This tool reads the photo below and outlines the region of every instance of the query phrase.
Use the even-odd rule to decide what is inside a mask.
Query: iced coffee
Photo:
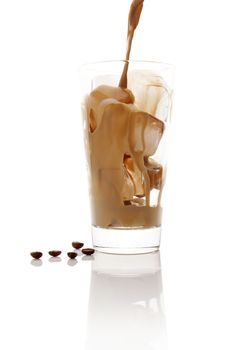
[[[122,70],[101,73],[92,78],[90,91],[85,97],[83,108],[85,127],[85,139],[90,181],[90,191],[92,214],[92,226],[106,229],[134,229],[160,227],[162,212],[161,201],[165,178],[164,147],[167,131],[167,123],[170,115],[171,93],[167,83],[159,70],[159,64],[155,64],[155,70],[152,69],[153,63],[144,61],[144,65],[129,60],[134,32],[138,24],[143,5],[143,0],[134,0],[131,6],[129,14],[126,60],[117,63]],[[105,64],[111,66],[111,62]]]

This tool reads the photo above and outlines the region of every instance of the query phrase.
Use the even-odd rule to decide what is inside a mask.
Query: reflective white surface
[[[66,349],[76,346],[81,350],[104,349],[160,350],[167,349],[167,344],[160,256],[160,252],[138,255],[114,255],[97,252],[92,256],[79,256],[75,259],[68,259],[64,251],[58,258],[50,258],[46,252],[40,260],[31,259],[29,254],[24,252],[18,253],[17,249],[12,248],[12,252],[19,258],[9,258],[2,275],[1,300],[2,335],[0,339],[1,348],[6,344],[5,349],[22,348],[26,350],[54,348],[59,349]]]
[[[59,260],[52,261],[46,252],[46,241],[44,245],[44,255],[40,261],[32,261],[28,250],[22,248],[27,245],[32,246],[31,242],[4,240],[11,249],[1,248],[1,266],[0,311],[1,326],[0,349],[9,350],[17,348],[26,350],[55,348],[59,350],[77,348],[82,350],[129,349],[146,350],[207,349],[232,349],[233,296],[232,272],[233,260],[230,246],[224,245],[224,250],[218,250],[217,240],[208,248],[207,240],[195,251],[192,246],[193,236],[186,237],[187,231],[183,230],[179,231],[180,238],[174,236],[172,230],[167,229],[163,242],[162,251],[143,255],[121,256],[98,253],[90,257],[78,256],[76,260],[69,260],[64,250]],[[181,246],[173,250],[177,238],[180,242]],[[186,242],[186,250],[182,247],[182,242]],[[213,230],[209,236],[216,237]],[[202,235],[206,237],[203,230]]]

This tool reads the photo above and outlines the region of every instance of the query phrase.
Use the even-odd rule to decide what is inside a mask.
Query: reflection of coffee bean
[[[75,241],[77,242],[72,242],[72,244],[73,248],[78,249],[82,248],[84,244],[85,243],[79,242]]]
[[[67,264],[67,265],[72,267],[73,266],[74,266],[79,262],[75,259],[68,259]]]
[[[31,265],[36,266],[34,267],[38,267],[42,266],[43,263],[41,259],[35,259],[35,258],[31,260]]]
[[[94,261],[94,256],[93,255],[87,256],[89,255],[85,255],[82,257],[82,261]]]
[[[73,252],[68,252],[67,254],[70,259],[75,259],[77,257],[77,253]]]
[[[82,248],[82,253],[86,255],[91,255],[96,251],[94,249],[90,248],[84,248],[83,250]]]
[[[55,263],[60,262],[63,260],[59,257],[50,257],[48,261],[51,263]]]
[[[51,255],[52,257],[56,257],[60,255],[61,253],[61,251],[57,250],[53,250],[48,252],[50,256]]]
[[[33,252],[31,252],[31,256],[35,259],[40,259],[41,258],[43,254],[41,252],[37,251]]]

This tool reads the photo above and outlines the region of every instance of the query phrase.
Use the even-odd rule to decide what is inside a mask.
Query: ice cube
[[[95,189],[97,194],[106,205],[111,205],[111,203],[117,206],[122,205],[124,201],[129,201],[133,199],[134,193],[134,188],[132,180],[130,176],[123,165],[118,168],[103,168],[98,170],[98,176]]]
[[[145,152],[143,153],[147,156],[150,156],[154,154],[155,154],[163,134],[164,128],[164,123],[158,119],[152,116],[148,115],[147,123],[144,132]]]
[[[118,87],[109,86],[105,85],[101,85],[94,90],[92,91],[91,96],[96,97],[99,99],[102,95],[103,98],[113,98],[120,102],[128,104],[134,103],[134,97],[132,93],[129,89],[126,88],[126,89]]]
[[[97,123],[95,113],[93,109],[91,108],[89,112],[89,123],[90,131],[93,132],[94,132],[97,126]]]
[[[132,105],[134,101],[134,97],[130,90],[126,89],[123,89],[119,87],[115,87],[103,85],[101,85],[91,92],[91,93],[86,99],[86,107],[90,132],[94,132],[96,128],[100,125],[101,119],[105,106],[111,103],[117,103],[119,102],[128,105],[128,104]],[[133,105],[132,108],[136,108]]]
[[[133,198],[135,199],[131,200],[131,205],[138,207],[145,206],[146,202],[145,204],[145,198]]]
[[[135,97],[135,104],[137,108],[154,116],[155,116],[161,120],[166,121],[169,116],[170,111],[169,104],[171,92],[164,80],[160,76],[156,75],[154,71],[131,71],[128,75],[128,88],[131,90]]]
[[[145,161],[145,166],[147,170],[149,176],[150,182],[150,189],[160,189],[162,185],[162,182],[163,170],[162,166],[150,158],[146,158]]]
[[[155,153],[158,146],[163,133],[164,128],[164,124],[163,122],[147,113],[141,112],[132,112],[131,115],[129,137],[129,142],[132,153],[140,153],[146,156],[150,156]]]
[[[134,187],[134,195],[140,197],[144,196],[144,188],[143,184],[142,173],[138,168],[135,162],[132,157],[125,155],[124,160],[124,165],[126,168],[132,179]]]
[[[123,182],[122,195],[123,201],[131,201],[129,200],[133,199],[134,193],[134,185],[132,179],[130,175],[124,166],[123,167]]]

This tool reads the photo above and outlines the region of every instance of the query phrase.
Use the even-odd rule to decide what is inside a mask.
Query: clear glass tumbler
[[[172,98],[173,65],[147,61],[106,61],[83,65],[80,72],[81,84],[83,93],[82,108],[84,123],[84,135],[89,177],[92,220],[92,234],[93,244],[96,249],[103,252],[126,254],[145,253],[159,249],[160,241],[162,217],[162,196],[166,175],[166,153]],[[122,88],[118,86],[125,63],[128,63],[127,88]]]

